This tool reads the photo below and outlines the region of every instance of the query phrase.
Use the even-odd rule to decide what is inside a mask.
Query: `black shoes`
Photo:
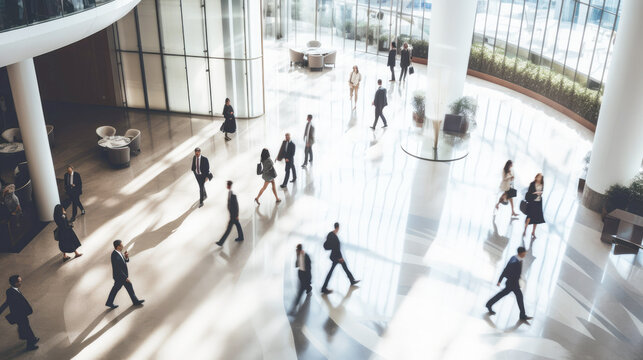
[[[525,321],[533,319],[533,317],[529,316],[522,316],[521,315],[520,320]]]
[[[81,210],[81,215],[85,215],[85,210],[83,210],[85,209]]]
[[[199,208],[203,206],[203,202],[200,202],[199,207]]]
[[[106,303],[105,305],[111,309],[115,309],[120,305],[110,304]]]
[[[282,188],[282,189],[287,187],[286,184],[282,184],[281,186],[280,184],[280,188]]]
[[[142,305],[145,301],[146,300],[140,299],[136,301],[133,305],[137,306]]]
[[[492,310],[491,306],[486,306],[486,307],[488,311],[489,315],[495,315],[496,313],[496,312]]]
[[[355,280],[351,281],[351,286],[354,286],[360,282],[362,280]]]
[[[239,242],[244,240],[244,238],[237,238],[236,237],[235,242]]]
[[[294,179],[289,182],[293,183],[297,180],[296,179],[295,177]]]
[[[385,128],[389,125],[386,124],[381,127],[384,128]]]
[[[223,242],[222,241],[218,241],[217,243],[216,241],[216,245],[221,246],[223,246]]]
[[[373,126],[369,127],[374,130],[375,130],[375,127]]]
[[[26,351],[31,351],[35,350],[39,348],[37,345],[33,344],[32,345],[28,345],[26,348]]]
[[[333,290],[327,289],[323,289],[321,290],[322,294],[329,294],[333,292]]]
[[[70,220],[70,222],[74,222],[76,219],[76,218],[74,215]]]

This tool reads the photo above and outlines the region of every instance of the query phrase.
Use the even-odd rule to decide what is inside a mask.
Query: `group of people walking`
[[[400,69],[401,67],[399,78],[400,81],[405,81],[407,74],[409,68],[412,60],[412,56],[411,51],[409,48],[408,43],[404,42],[402,50],[400,52]],[[387,65],[390,69],[391,73],[391,77],[390,81],[392,82],[396,81],[395,76],[395,70],[397,50],[395,42],[391,42],[389,50]]]

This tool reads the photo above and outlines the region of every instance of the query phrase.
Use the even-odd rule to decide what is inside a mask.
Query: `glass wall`
[[[264,114],[263,81],[263,49],[261,39],[261,7],[248,5],[251,0],[142,0],[134,10],[115,24],[115,43],[122,86],[122,96],[127,107],[208,115],[221,115],[225,98],[230,98],[237,117],[254,117]]]
[[[0,0],[0,32],[29,25],[43,22],[73,14],[80,11],[91,9],[114,0]]]
[[[620,10],[622,0],[478,0],[470,64],[470,68],[508,80],[540,93],[576,112],[584,118],[595,123],[597,119],[604,82],[617,30]]]
[[[320,40],[324,46],[387,55],[390,41],[407,42],[413,47],[413,57],[426,59],[428,55],[428,41],[431,4],[429,0],[263,0],[264,22],[264,35],[266,39],[276,40],[283,39],[293,46],[304,46],[309,40]]]

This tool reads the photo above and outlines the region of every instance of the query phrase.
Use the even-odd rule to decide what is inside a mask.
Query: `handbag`
[[[519,207],[521,212],[526,215],[528,215],[527,212],[527,202],[524,200],[522,200]]]
[[[510,188],[507,192],[507,198],[513,198],[517,196],[517,192],[515,188],[513,187],[513,183]]]
[[[262,175],[262,165],[263,164],[259,163],[257,165],[256,171],[257,175]]]
[[[59,241],[59,230],[57,227],[53,232],[55,241]]]
[[[409,75],[414,74],[414,67],[411,65],[408,70],[409,74]]]

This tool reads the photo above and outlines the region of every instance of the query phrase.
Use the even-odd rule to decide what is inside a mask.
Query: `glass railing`
[[[115,0],[0,0],[0,32],[6,31],[64,17],[75,13],[94,8]]]

